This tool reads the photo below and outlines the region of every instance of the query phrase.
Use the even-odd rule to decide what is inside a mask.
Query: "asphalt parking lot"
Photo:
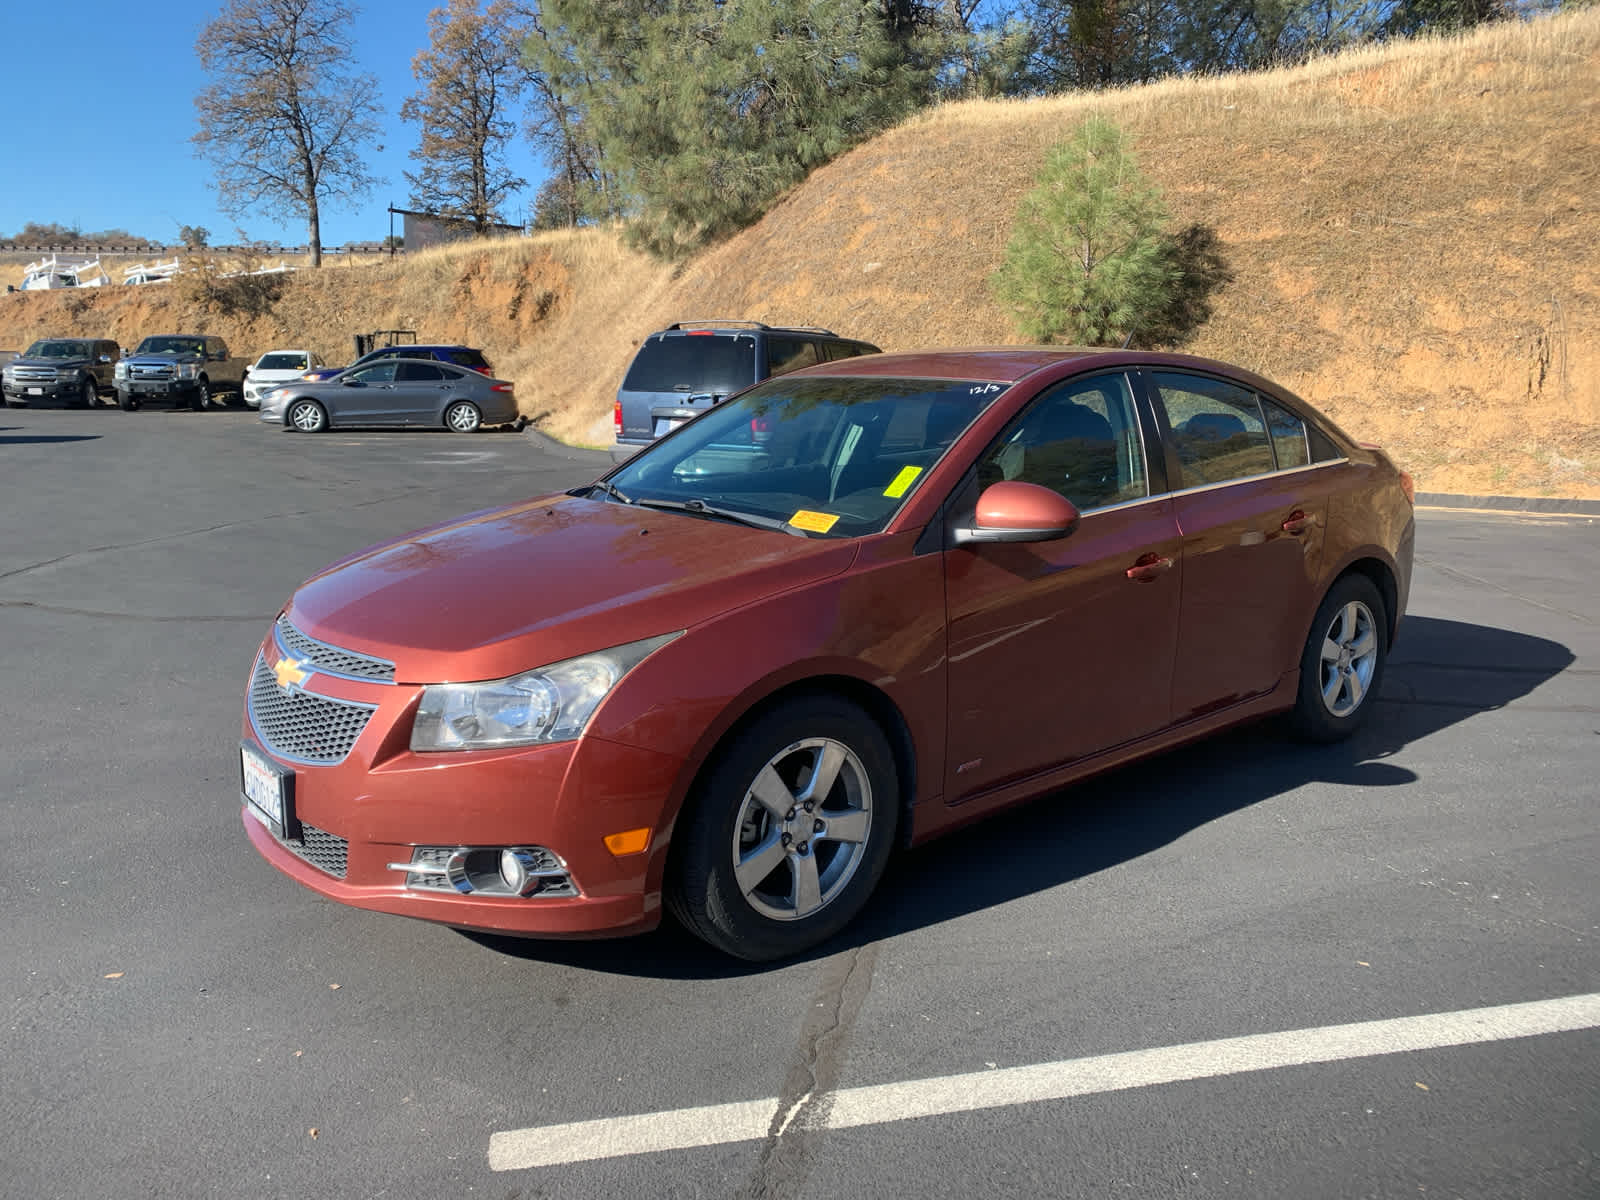
[[[1413,598],[1375,719],[1352,744],[1308,750],[1261,726],[1239,731],[1020,809],[898,860],[859,927],[805,960],[761,969],[728,961],[677,931],[601,943],[511,942],[339,907],[287,881],[252,852],[239,825],[237,738],[243,688],[254,648],[289,590],[318,567],[362,545],[461,513],[587,482],[600,468],[513,433],[284,434],[244,412],[0,411],[0,716],[3,722],[0,976],[8,1036],[0,1071],[0,1196],[877,1196],[1600,1197],[1600,786],[1600,526],[1591,518],[1421,511]]]

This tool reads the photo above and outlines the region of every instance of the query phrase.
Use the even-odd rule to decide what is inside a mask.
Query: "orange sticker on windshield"
[[[911,485],[922,473],[923,468],[919,466],[905,466],[895,477],[883,493],[884,497],[896,499],[903,497]]]
[[[825,533],[831,530],[839,518],[835,515],[806,510],[799,510],[789,519],[788,524],[800,529],[812,532]]]

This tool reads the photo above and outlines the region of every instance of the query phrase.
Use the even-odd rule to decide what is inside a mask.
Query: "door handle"
[[[1281,527],[1283,531],[1296,536],[1304,533],[1315,525],[1315,517],[1297,509],[1282,523]]]
[[[1170,557],[1147,553],[1139,558],[1133,566],[1128,568],[1125,573],[1128,578],[1137,582],[1152,582],[1174,566],[1174,560]]]

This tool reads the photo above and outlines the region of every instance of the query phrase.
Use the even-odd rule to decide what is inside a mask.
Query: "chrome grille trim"
[[[345,760],[377,706],[324,697],[295,688],[281,688],[265,655],[258,655],[249,694],[248,708],[252,728],[270,751],[285,760],[312,765],[334,765]]]
[[[280,840],[280,844],[308,863],[331,876],[341,879],[346,878],[348,866],[348,840],[301,822],[302,837],[300,841]]]
[[[275,626],[275,639],[279,647],[287,654],[303,661],[317,672],[348,679],[394,684],[395,664],[390,661],[340,648],[313,638],[298,629],[284,616],[280,616]]]
[[[35,385],[56,383],[58,378],[57,369],[52,367],[19,367],[13,367],[13,379],[14,383]]]

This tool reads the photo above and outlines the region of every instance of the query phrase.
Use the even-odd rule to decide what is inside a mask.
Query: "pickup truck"
[[[42,338],[30,345],[24,353],[5,365],[0,375],[0,389],[7,404],[22,405],[41,400],[56,399],[75,406],[94,407],[102,396],[113,394],[113,372],[121,350],[112,339],[76,338]]]
[[[230,391],[242,397],[246,360],[231,356],[224,340],[211,335],[179,335],[146,336],[133,353],[115,365],[115,386],[119,406],[126,411],[136,411],[146,400],[165,399],[176,405],[185,403],[196,412],[210,407],[222,391]]]

